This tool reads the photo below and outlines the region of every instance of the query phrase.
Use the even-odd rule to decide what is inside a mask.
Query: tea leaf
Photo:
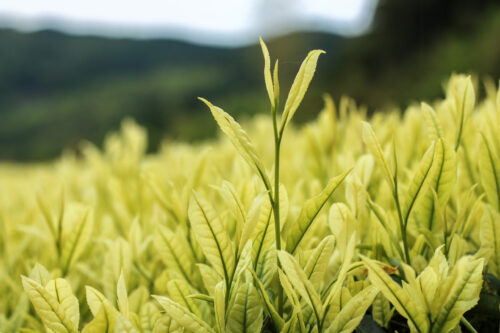
[[[397,312],[407,319],[411,330],[419,332],[426,332],[430,329],[430,324],[424,312],[416,306],[416,304],[405,290],[394,281],[391,278],[388,274],[383,271],[374,260],[369,259],[365,257],[361,257],[363,262],[368,269],[368,277],[371,281],[395,307]]]
[[[443,130],[440,122],[434,109],[426,103],[421,103],[421,108],[429,135],[431,141],[434,141],[443,138]]]
[[[314,74],[319,56],[326,51],[320,50],[312,50],[303,62],[291,87],[283,112],[280,132],[282,131],[294,115],[300,104],[314,75]]]
[[[278,251],[278,256],[281,264],[286,275],[289,279],[293,287],[307,303],[313,310],[315,314],[317,325],[320,325],[321,321],[321,314],[322,304],[319,296],[312,284],[307,278],[304,272],[300,267],[293,257],[288,253],[284,251]]]
[[[215,331],[205,322],[190,312],[184,307],[173,301],[167,297],[154,295],[153,296],[164,309],[169,317],[172,318],[182,326],[188,331],[204,333],[206,332],[211,333],[215,333]]]
[[[272,319],[274,325],[280,330],[282,329],[284,325],[284,321],[283,320],[278,313],[268,295],[263,284],[261,282],[255,273],[255,272],[251,271],[251,272],[253,276],[259,292],[261,296],[264,301],[264,305],[268,314],[270,315],[271,321]]]
[[[377,288],[371,286],[364,289],[348,301],[346,305],[335,318],[330,327],[325,331],[328,332],[349,333],[354,331],[361,321],[365,313],[372,303],[378,292]]]
[[[494,211],[491,206],[486,208],[481,220],[480,227],[480,232],[481,248],[491,250],[492,254],[488,261],[488,271],[496,276],[500,276],[500,214]]]
[[[189,207],[188,215],[193,226],[193,230],[202,249],[205,255],[216,271],[228,281],[230,280],[233,271],[234,263],[234,250],[229,235],[213,209],[209,203],[194,191]]]
[[[275,97],[273,85],[273,81],[271,77],[270,60],[269,52],[266,45],[262,39],[263,38],[259,38],[260,43],[262,51],[264,58],[264,75],[265,83],[268,95],[269,95],[269,99],[273,108],[275,107]],[[275,66],[275,71],[277,67],[278,66]]]
[[[434,162],[436,153],[436,145],[433,143],[426,152],[423,157],[409,186],[406,197],[406,204],[404,207],[404,218],[407,222],[409,217],[418,199],[422,197],[427,190],[429,185],[429,180],[432,176],[432,166]],[[432,200],[432,194],[431,197]]]
[[[182,234],[172,232],[169,228],[159,225],[154,235],[153,241],[156,249],[161,255],[160,257],[167,267],[178,270],[186,280],[190,280],[195,261],[194,257],[188,245],[182,237],[178,237]]]
[[[320,285],[323,280],[329,261],[333,253],[335,241],[333,236],[326,236],[320,243],[313,252],[310,257],[304,269],[306,277],[311,283],[316,290],[318,290]]]
[[[390,169],[380,144],[370,124],[366,122],[363,122],[363,129],[362,136],[364,142],[375,159],[375,160],[378,165],[382,170],[384,176],[387,182],[391,187],[392,190],[395,187],[394,176]]]
[[[52,293],[33,280],[22,275],[22,281],[24,289],[27,294],[37,313],[40,317],[45,327],[55,332],[77,332],[79,313],[77,312],[78,306],[74,308],[74,301],[78,302],[66,285],[61,284],[61,294],[60,298],[56,298]],[[54,282],[53,281],[54,287],[52,288],[59,291]]]
[[[438,311],[437,316],[432,325],[431,332],[448,332],[458,325],[462,315],[476,304],[479,299],[479,295],[483,281],[482,279],[483,259],[473,260],[472,257],[464,257],[458,262],[442,287],[436,305]]]
[[[434,160],[432,168],[429,172],[428,180],[431,191],[424,191],[422,195],[421,203],[417,212],[418,220],[431,231],[437,216],[436,212],[437,208],[433,196],[433,191],[437,194],[439,205],[440,207],[444,207],[449,198],[457,179],[457,161],[456,154],[452,147],[442,139],[439,139],[435,145]]]
[[[228,309],[227,328],[229,332],[260,332],[263,321],[262,309],[257,291],[251,282],[245,282],[240,284],[235,292],[234,299],[232,306]]]
[[[340,185],[350,172],[350,169],[342,174],[331,179],[321,193],[315,197],[306,201],[296,222],[286,232],[287,241],[286,246],[287,252],[294,253],[305,235],[309,229],[322,208],[326,203],[333,193]]]
[[[482,135],[482,141],[483,148],[479,157],[479,169],[481,178],[481,182],[485,191],[489,203],[498,210],[500,210],[500,160],[498,156],[496,156],[495,152],[490,144],[484,135]]]
[[[212,104],[208,101],[202,98],[198,98],[202,101],[209,107],[214,118],[217,122],[220,128],[228,137],[240,154],[255,171],[259,174],[265,185],[267,190],[272,189],[264,167],[248,135],[234,119],[220,108]]]

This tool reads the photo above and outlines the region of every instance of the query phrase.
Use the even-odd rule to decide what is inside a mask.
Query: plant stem
[[[280,148],[282,135],[278,133],[276,114],[276,106],[272,108],[273,127],[275,147],[275,161],[274,190],[273,211],[274,215],[275,233],[276,250],[281,250],[281,240],[280,217],[280,199],[279,194],[280,160]],[[278,312],[281,317],[283,314],[284,301],[283,294],[283,289],[280,284],[278,291]],[[279,260],[278,263],[279,266]]]
[[[404,260],[405,260],[407,264],[410,264],[410,256],[408,247],[407,236],[407,224],[403,218],[402,215],[401,205],[400,205],[398,188],[397,175],[395,175],[394,178],[394,185],[395,185],[393,193],[397,209],[401,233],[401,235],[403,243],[404,252],[405,256]]]
[[[393,136],[393,147],[394,169],[393,182],[394,184],[393,195],[397,209],[400,228],[401,236],[403,243],[405,258],[401,258],[408,264],[411,265],[407,239],[407,231],[408,213],[405,220],[403,216],[399,198],[398,181],[398,164],[396,150],[396,144]],[[404,272],[402,269],[403,274],[404,276]]]
[[[465,317],[461,317],[461,322],[470,332],[474,333],[478,333],[478,331],[470,324]]]

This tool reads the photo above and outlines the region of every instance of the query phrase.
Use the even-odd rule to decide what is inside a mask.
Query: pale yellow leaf
[[[351,170],[348,170],[342,174],[331,179],[321,193],[314,197],[306,201],[296,221],[286,232],[286,250],[290,253],[294,253],[300,244],[306,233],[310,228],[315,219],[321,210],[333,193],[340,185]]]
[[[293,117],[296,111],[301,103],[315,72],[318,59],[321,54],[326,52],[322,50],[312,50],[303,62],[291,87],[283,112],[281,125],[281,129],[283,129]]]
[[[224,277],[226,281],[229,281],[233,272],[235,260],[233,247],[228,233],[217,214],[208,201],[193,191],[189,207],[188,213],[196,238],[202,249],[206,257],[218,274]]]
[[[210,333],[216,332],[205,322],[189,311],[189,310],[168,298],[168,297],[154,295],[153,296],[164,309],[169,317],[174,318],[177,323],[184,328],[189,331],[203,333],[207,332]]]

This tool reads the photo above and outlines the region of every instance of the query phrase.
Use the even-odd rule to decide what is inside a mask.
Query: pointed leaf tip
[[[309,52],[309,53],[301,65],[290,90],[285,106],[282,118],[281,127],[282,131],[292,118],[302,101],[316,70],[317,62],[320,55],[327,52],[323,50],[314,50]]]

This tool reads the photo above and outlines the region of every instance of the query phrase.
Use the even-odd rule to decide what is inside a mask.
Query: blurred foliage
[[[177,41],[116,39],[68,36],[51,30],[27,34],[0,29],[0,159],[32,160],[56,157],[65,147],[75,148],[83,138],[101,144],[106,133],[117,128],[124,117],[130,116],[147,128],[150,134],[149,150],[156,150],[162,138],[177,140],[198,140],[214,135],[216,130],[207,113],[195,97],[200,96],[219,101],[220,106],[233,110],[238,117],[267,111],[265,91],[260,72],[254,69],[262,66],[258,46],[227,49],[193,45]],[[290,82],[307,50],[317,48],[327,51],[302,107],[306,112],[299,113],[297,120],[302,122],[313,118],[321,108],[320,95],[328,91],[336,100],[344,93],[369,106],[369,113],[375,108],[387,107],[386,102],[391,101],[393,106],[406,105],[414,100],[430,100],[439,96],[443,81],[453,72],[473,73],[481,80],[500,77],[500,50],[497,46],[500,32],[500,6],[493,1],[408,1],[403,4],[393,0],[380,1],[372,31],[360,37],[348,39],[328,34],[306,33],[292,35],[268,41],[269,48],[280,60],[280,76],[283,82]]]

